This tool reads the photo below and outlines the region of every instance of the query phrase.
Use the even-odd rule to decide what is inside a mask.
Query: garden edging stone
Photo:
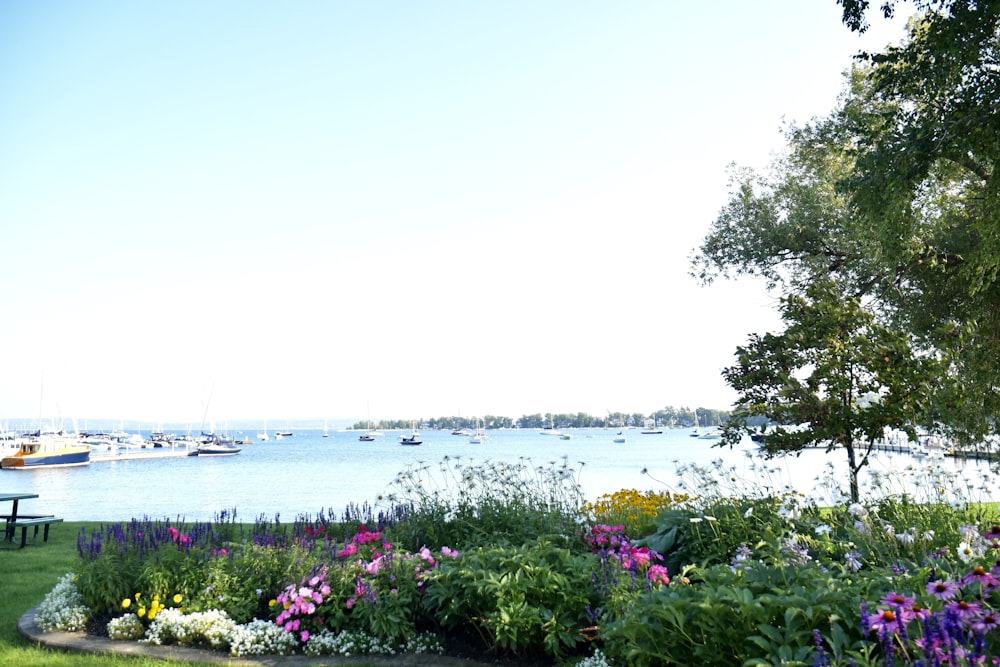
[[[35,622],[37,606],[27,612],[19,619],[18,630],[21,635],[48,648],[87,653],[111,653],[120,655],[143,656],[178,662],[182,661],[238,667],[319,667],[326,665],[370,664],[397,667],[476,667],[489,664],[468,659],[428,654],[409,654],[392,656],[366,655],[348,657],[336,656],[284,656],[234,657],[212,650],[172,645],[155,645],[129,641],[118,641],[81,632],[43,632]]]

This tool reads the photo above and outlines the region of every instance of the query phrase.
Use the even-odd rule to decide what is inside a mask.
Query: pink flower
[[[300,636],[301,641],[304,643],[308,642],[310,637],[310,633],[306,630],[303,630]]]
[[[460,553],[456,550],[453,550],[447,546],[443,546],[441,550],[442,556],[450,557],[458,559]]]
[[[885,609],[869,615],[867,619],[869,630],[885,630],[889,632],[895,633],[899,632],[900,625],[895,612],[889,609]]]
[[[347,600],[345,604],[348,610],[352,609],[357,599],[356,597],[352,597]]]
[[[655,564],[650,566],[647,575],[649,581],[656,585],[665,585],[670,583],[670,581],[667,568],[662,565]]]
[[[431,554],[429,549],[424,545],[420,550],[419,554],[421,559],[427,562],[433,566],[437,563]]]

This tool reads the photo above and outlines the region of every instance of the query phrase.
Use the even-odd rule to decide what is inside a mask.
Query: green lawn
[[[127,665],[131,667],[159,665],[183,666],[199,664],[170,662],[155,659],[58,652],[31,643],[17,632],[17,623],[22,615],[41,601],[63,575],[74,570],[77,563],[76,539],[82,526],[97,525],[76,522],[51,525],[48,542],[43,542],[41,533],[33,540],[29,529],[28,542],[24,549],[19,549],[20,539],[19,532],[14,543],[0,542],[0,626],[0,667],[20,667],[26,665],[49,667],[103,667]]]

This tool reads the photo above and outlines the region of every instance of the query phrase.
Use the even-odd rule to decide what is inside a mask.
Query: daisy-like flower
[[[946,605],[946,609],[955,613],[963,621],[968,622],[979,616],[981,609],[978,603],[960,600],[951,602]]]
[[[895,612],[889,609],[885,609],[869,615],[867,619],[867,624],[870,631],[880,631],[884,630],[894,633],[898,633],[900,629],[900,625]]]
[[[989,531],[984,534],[983,537],[985,539],[992,542],[996,542],[1000,541],[1000,525],[992,525]]]
[[[908,607],[915,603],[915,598],[906,596],[895,592],[890,592],[883,597],[880,601],[881,604],[888,606],[891,608]]]
[[[994,611],[990,610],[986,610],[972,622],[971,627],[974,631],[984,633],[992,631],[1000,627],[1000,619]]]
[[[955,582],[947,580],[937,580],[928,582],[926,589],[928,594],[945,601],[953,599],[958,594],[959,586]]]
[[[991,574],[986,571],[982,566],[977,566],[962,579],[962,585],[967,585],[971,583],[977,583],[987,589],[991,590],[1000,586],[1000,582]]]

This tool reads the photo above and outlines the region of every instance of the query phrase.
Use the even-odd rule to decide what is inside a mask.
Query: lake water
[[[566,461],[571,467],[580,468],[579,481],[588,499],[624,488],[679,491],[678,464],[690,463],[707,466],[720,459],[728,477],[738,478],[741,484],[787,486],[825,501],[829,494],[816,488],[829,462],[846,489],[845,456],[840,449],[828,455],[821,450],[808,450],[799,457],[772,460],[762,476],[762,463],[750,456],[757,448],[749,440],[734,449],[711,447],[712,442],[690,437],[688,430],[670,429],[659,435],[643,435],[636,429],[626,431],[627,443],[614,443],[615,429],[576,429],[570,441],[528,430],[489,431],[485,444],[472,444],[467,437],[451,435],[449,431],[424,431],[421,446],[400,446],[398,433],[388,432],[374,442],[359,442],[357,432],[296,431],[292,437],[247,445],[235,456],[93,462],[89,466],[31,471],[0,470],[0,492],[36,492],[40,498],[22,501],[21,512],[54,514],[69,520],[127,520],[133,518],[211,520],[222,510],[236,510],[238,518],[248,521],[262,515],[288,522],[300,515],[332,510],[339,515],[348,504],[376,503],[379,496],[391,492],[394,478],[409,467],[429,464],[435,469],[445,456],[480,462],[489,460],[511,462],[529,458],[533,467]],[[986,465],[945,459],[937,465],[968,480],[969,485],[988,484],[991,478]],[[872,471],[902,470],[919,462],[907,454],[880,454],[872,460]],[[987,497],[1000,499],[992,489],[982,490]]]

